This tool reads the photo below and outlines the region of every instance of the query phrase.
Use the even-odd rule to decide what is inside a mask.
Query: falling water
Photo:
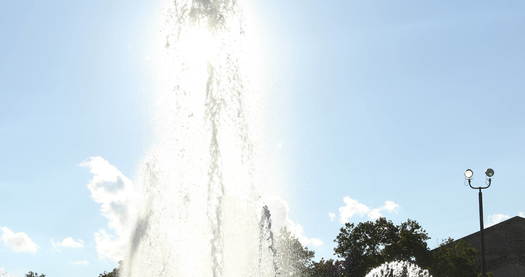
[[[365,277],[432,277],[427,270],[422,269],[416,265],[412,263],[404,261],[395,261],[386,263],[370,271]]]
[[[129,277],[200,276],[275,276],[273,238],[270,213],[263,204],[260,195],[260,185],[257,180],[255,166],[256,149],[253,138],[254,122],[250,106],[256,96],[248,88],[246,76],[246,63],[243,57],[245,42],[245,29],[241,5],[235,0],[170,0],[165,13],[165,27],[162,32],[164,53],[162,61],[163,90],[156,96],[158,101],[156,127],[157,142],[142,170],[136,224],[130,236],[131,242],[122,269],[123,276]]]

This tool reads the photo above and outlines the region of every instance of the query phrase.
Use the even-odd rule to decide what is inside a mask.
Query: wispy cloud
[[[504,221],[513,217],[513,215],[504,214],[500,213],[496,213],[488,216],[487,225],[487,227],[490,226],[500,223]],[[519,212],[517,215],[525,218],[525,212]]]
[[[80,240],[77,240],[71,237],[66,237],[68,238],[65,238],[61,241],[55,242],[57,241],[52,240],[52,244],[54,248],[83,248],[84,246],[84,241]]]
[[[1,240],[9,249],[15,252],[20,253],[33,253],[33,254],[37,252],[39,247],[26,233],[20,232],[14,232],[5,226],[0,229],[2,231]]]
[[[78,261],[73,261],[72,264],[75,265],[79,265],[84,266],[89,265],[89,261],[85,260],[80,260]]]
[[[289,216],[289,207],[287,202],[279,198],[274,198],[267,201],[270,210],[272,215],[272,229],[274,233],[279,232],[281,228],[285,227],[291,233],[305,246],[312,247],[318,247],[324,245],[323,241],[317,238],[307,236],[302,225],[291,220]]]
[[[343,198],[344,205],[339,208],[339,221],[343,224],[350,221],[353,217],[366,217],[373,220],[377,219],[383,216],[383,212],[393,213],[397,211],[400,205],[393,201],[385,201],[382,207],[372,208],[348,196]],[[335,213],[329,213],[329,216],[332,221],[335,220]]]
[[[5,269],[0,267],[0,277],[14,277],[14,275],[8,273]]]
[[[118,169],[102,157],[92,157],[79,165],[89,169],[93,176],[87,186],[91,193],[92,199],[100,205],[100,210],[102,214],[108,221],[107,227],[98,231],[94,234],[97,252],[100,258],[110,260],[115,262],[123,259],[126,244],[129,236],[130,206],[129,204],[131,197],[132,182]]]
[[[511,218],[511,216],[510,215],[502,214],[493,214],[488,217],[488,226],[491,226],[499,223]]]

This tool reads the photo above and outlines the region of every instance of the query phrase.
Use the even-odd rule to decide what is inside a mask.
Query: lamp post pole
[[[479,207],[480,231],[480,246],[481,263],[481,267],[482,277],[486,277],[486,267],[485,252],[484,229],[483,203],[482,190],[490,187],[492,182],[492,178],[494,174],[494,170],[488,168],[485,173],[487,177],[487,181],[486,186],[482,186],[476,187],[472,186],[473,170],[469,169],[465,171],[465,176],[471,189],[478,189]]]
[[[479,207],[480,227],[481,247],[481,261],[482,277],[486,277],[486,270],[485,253],[484,232],[483,211],[483,210],[482,189],[479,189]]]

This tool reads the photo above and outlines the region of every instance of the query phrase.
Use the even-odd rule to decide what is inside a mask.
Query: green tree
[[[311,271],[311,276],[320,277],[340,277],[344,276],[343,273],[343,269],[342,264],[340,261],[336,261],[332,259],[326,260],[323,258],[318,262],[314,262],[313,267]]]
[[[303,277],[311,276],[310,273],[313,267],[313,262],[314,252],[303,246],[298,239],[287,230],[284,227],[280,232],[276,239],[275,245],[276,251],[276,258],[277,276]]]
[[[389,261],[398,260],[411,262],[423,268],[429,268],[431,261],[431,256],[426,241],[430,239],[427,233],[420,224],[413,220],[408,219],[407,221],[402,223],[396,227],[397,230],[395,243],[389,247],[385,247],[386,260]]]
[[[114,269],[113,271],[109,272],[105,272],[101,274],[99,274],[99,277],[117,277],[119,276],[119,272],[118,269]]]
[[[35,272],[30,271],[24,276],[29,277],[46,277],[46,275],[44,274],[39,274]]]
[[[360,277],[364,276],[372,269],[386,262],[397,260],[402,260],[409,261],[421,267],[425,268],[429,266],[430,262],[430,253],[426,242],[429,238],[428,234],[417,222],[410,219],[398,225],[384,218],[379,218],[375,222],[371,221],[363,222],[356,225],[352,223],[347,223],[340,230],[340,232],[335,240],[337,246],[334,250],[336,255],[343,259],[342,264],[344,271],[344,276],[355,277]]]
[[[432,265],[430,269],[431,273],[434,277],[460,277],[477,276],[479,273],[478,253],[476,249],[472,247],[463,241],[455,241],[450,238],[441,243],[439,247],[432,251]]]
[[[118,266],[110,272],[106,272],[99,274],[99,277],[118,277],[120,276],[119,271],[122,265],[122,261],[120,261]]]

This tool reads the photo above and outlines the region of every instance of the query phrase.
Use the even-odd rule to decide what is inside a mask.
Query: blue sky
[[[305,235],[323,241],[323,245],[314,247],[319,256],[329,256],[339,227],[339,209],[344,206],[343,197],[349,197],[371,210],[382,207],[387,199],[400,205],[393,212],[383,211],[383,215],[397,222],[410,218],[419,221],[430,234],[432,247],[448,236],[458,238],[477,230],[477,194],[464,185],[462,174],[466,168],[474,168],[480,183],[485,167],[493,167],[496,172],[494,186],[484,194],[486,216],[513,216],[525,211],[522,198],[525,193],[524,179],[525,95],[522,91],[525,86],[525,38],[522,34],[525,24],[525,4],[521,1],[337,1],[288,1],[268,0],[251,3],[262,55],[265,61],[265,88],[269,101],[266,113],[273,126],[266,142],[279,148],[279,164],[283,164],[283,183],[288,184],[285,197],[290,207],[290,217],[304,228]],[[0,58],[0,135],[1,139],[0,180],[0,226],[16,233],[25,233],[38,248],[15,253],[6,242],[0,243],[0,267],[13,274],[34,270],[53,276],[94,276],[113,267],[113,263],[97,257],[94,234],[107,224],[87,187],[92,175],[78,164],[93,156],[102,156],[132,179],[151,142],[151,92],[155,87],[154,71],[148,57],[152,54],[160,13],[158,1],[66,1],[52,0],[44,2],[31,0],[2,2]],[[79,248],[61,247],[56,244],[69,237],[82,244]],[[350,221],[355,222],[369,218],[362,208]],[[337,218],[331,222],[328,213],[335,213]],[[87,266],[73,263],[87,260]]]

